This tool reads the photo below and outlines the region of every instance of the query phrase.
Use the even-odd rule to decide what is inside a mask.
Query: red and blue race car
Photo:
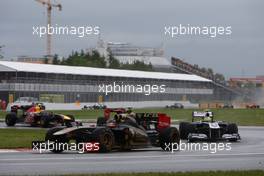
[[[30,105],[21,105],[23,106],[15,105],[11,106],[11,112],[9,112],[6,116],[5,121],[7,126],[13,126],[18,123],[28,124],[32,126],[38,126],[46,128],[47,127],[61,126],[65,126],[69,127],[83,125],[79,122],[75,121],[75,119],[72,115],[68,115],[58,114],[51,112],[45,110],[45,106],[41,103],[34,103]]]

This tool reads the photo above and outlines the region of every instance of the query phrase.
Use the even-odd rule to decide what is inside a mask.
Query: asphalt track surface
[[[6,122],[0,122],[0,129],[42,129],[39,127],[31,127],[30,125],[24,124],[16,124],[16,125],[12,127],[8,127],[5,123]]]
[[[0,129],[44,129],[46,128],[38,127],[33,127],[28,124],[18,123],[14,125],[16,126],[9,127],[4,123],[6,122],[0,122]],[[83,122],[83,124],[84,126],[89,125],[96,125],[96,123],[91,123]]]
[[[79,154],[76,152],[65,152],[61,154],[55,154],[47,152],[41,154],[37,152],[27,151],[29,152],[4,152],[0,153],[0,175],[36,175],[59,174],[82,173],[98,173],[121,172],[150,172],[195,171],[222,170],[244,170],[259,169],[264,170],[264,127],[238,127],[242,138],[240,142],[230,144],[232,148],[230,151],[219,151],[215,153],[210,153],[213,151],[178,151],[173,153],[169,152],[165,152],[158,148],[151,148],[126,152],[115,152],[104,154],[91,153]]]

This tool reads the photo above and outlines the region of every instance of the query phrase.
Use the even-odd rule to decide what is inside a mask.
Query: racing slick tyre
[[[180,138],[183,139],[187,139],[188,138],[188,134],[190,133],[189,127],[190,129],[190,123],[186,122],[180,122],[179,126]]]
[[[63,149],[62,145],[68,143],[69,141],[66,136],[67,135],[57,135],[59,136],[52,135],[55,133],[65,128],[66,127],[55,127],[50,129],[49,129],[46,134],[45,138],[45,142],[46,141],[54,142],[53,149],[51,151],[54,153],[60,153],[64,151],[64,147]],[[61,147],[58,147],[59,146]]]
[[[51,117],[50,119],[50,116],[46,115],[42,115],[40,119],[40,126],[44,128],[50,127],[49,126]]]
[[[114,135],[110,129],[106,128],[100,128],[96,129],[93,133],[96,139],[96,142],[100,143],[99,144],[99,152],[103,153],[110,152],[111,152],[112,148],[113,148],[115,139],[114,140]]]
[[[178,149],[180,141],[180,137],[178,129],[174,127],[169,127],[165,129],[161,132],[160,137],[160,144],[161,148],[165,151],[171,151],[174,145],[176,144]]]
[[[238,128],[236,124],[234,123],[230,123],[232,124],[229,124],[227,128],[228,128],[228,134],[238,134]],[[231,142],[235,142],[239,139],[235,138],[233,139],[228,140]]]
[[[105,117],[98,117],[97,120],[97,126],[104,126],[106,123],[106,121]]]
[[[130,131],[129,133],[129,128],[125,128],[123,131],[124,137],[124,139],[121,145],[120,150],[121,151],[131,151],[132,149],[131,140],[132,142],[132,135]]]
[[[15,125],[17,120],[17,116],[16,113],[10,112],[12,113],[7,114],[5,120],[7,126],[14,126]]]
[[[227,128],[228,128],[228,134],[237,134],[238,132],[238,128],[236,124],[234,123],[230,123],[232,124],[229,124]]]

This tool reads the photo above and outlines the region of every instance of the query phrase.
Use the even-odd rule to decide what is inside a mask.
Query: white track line
[[[14,153],[21,152],[19,150],[9,149],[0,149],[0,153]]]
[[[29,161],[46,160],[73,160],[71,159],[77,160],[96,159],[124,159],[143,158],[160,158],[165,156],[166,157],[173,157],[171,156],[178,157],[207,157],[226,156],[251,156],[256,155],[261,156],[259,155],[264,155],[264,153],[240,153],[234,154],[234,153],[232,154],[214,154],[188,155],[173,155],[175,154],[167,155],[161,155],[143,156],[105,156],[105,155],[103,156],[89,157],[89,155],[86,155],[86,157],[71,157],[53,158],[3,158],[1,159],[0,157],[0,161]],[[54,156],[56,156],[55,154]]]

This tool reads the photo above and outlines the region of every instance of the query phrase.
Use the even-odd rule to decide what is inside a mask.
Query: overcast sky
[[[155,47],[160,46],[163,42],[166,55],[168,59],[172,56],[181,58],[190,63],[199,65],[205,67],[210,67],[228,77],[233,76],[247,76],[264,75],[264,9],[264,0],[220,0],[216,1],[210,0],[114,0],[57,0],[62,6],[62,11],[52,10],[52,23],[60,25],[89,26],[100,26],[102,38],[107,41],[120,42],[129,42],[137,45]],[[46,25],[46,9],[40,4],[32,0],[0,0],[0,45],[5,45],[2,54],[7,58],[23,55],[36,56],[41,56],[45,54],[45,38],[41,38],[32,35],[32,26]],[[164,26],[178,26],[179,24],[195,26],[232,26],[232,35],[213,38],[205,36],[182,36],[174,38],[170,38],[164,35]],[[73,50],[78,50],[88,48],[96,45],[97,36],[91,36],[83,38],[79,38],[75,36],[53,36],[53,52],[66,57]]]

